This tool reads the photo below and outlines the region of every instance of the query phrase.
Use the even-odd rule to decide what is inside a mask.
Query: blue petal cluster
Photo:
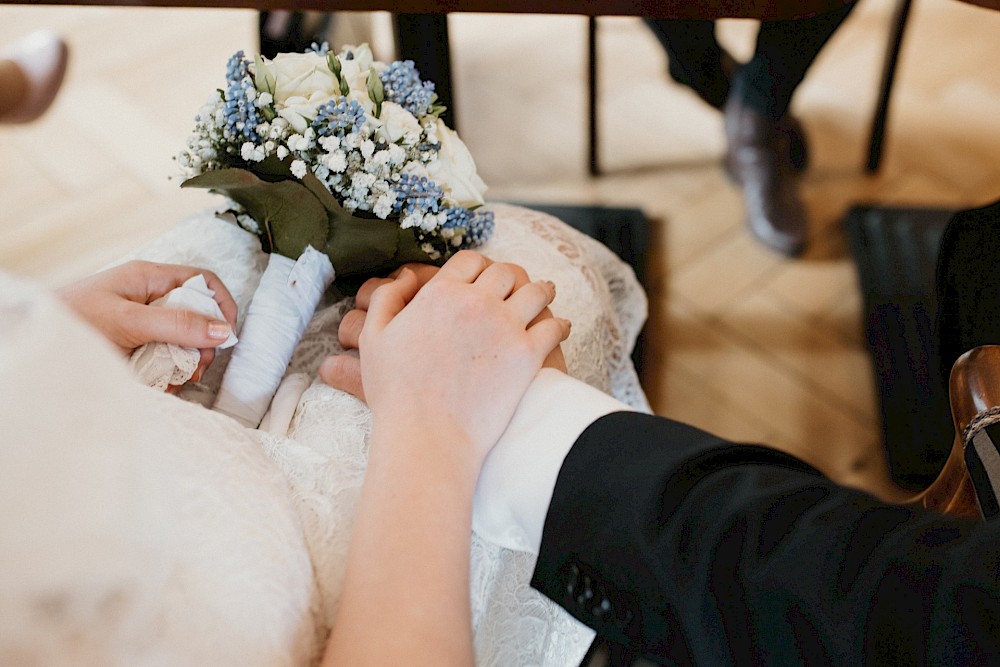
[[[438,212],[443,193],[441,188],[434,182],[423,176],[417,177],[410,174],[401,174],[399,182],[392,188],[396,194],[396,199],[392,210],[405,216],[415,212],[423,214],[430,212],[434,213]]]
[[[385,91],[385,100],[399,104],[419,119],[426,114],[432,102],[435,88],[433,82],[422,82],[412,60],[395,61],[379,75]]]
[[[360,133],[366,119],[364,108],[355,100],[349,100],[345,97],[341,97],[336,101],[330,100],[319,108],[312,125],[318,136],[337,136],[342,137],[351,133]]]
[[[253,80],[248,71],[248,63],[242,50],[234,54],[227,63],[225,102],[224,110],[226,132],[238,140],[248,140],[256,143],[259,138],[256,129],[261,119],[254,101],[257,93]]]
[[[312,42],[310,46],[304,51],[307,53],[315,53],[319,55],[326,55],[329,51],[329,43],[325,41],[321,44],[317,44],[316,42]]]
[[[471,211],[463,207],[453,206],[445,209],[446,219],[442,225],[442,229],[464,229],[462,247],[467,248],[480,246],[488,240],[493,232],[495,224],[493,212],[485,211],[486,212]]]

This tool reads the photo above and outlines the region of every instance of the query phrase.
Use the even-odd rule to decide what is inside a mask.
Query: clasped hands
[[[419,264],[406,265],[387,278],[369,279],[357,294],[356,307],[343,318],[338,336],[345,350],[358,349],[361,356],[339,355],[327,358],[319,369],[323,381],[367,401],[376,419],[394,429],[420,428],[460,434],[478,444],[483,455],[501,434],[528,384],[542,365],[566,370],[559,344],[569,335],[569,322],[553,317],[548,307],[554,297],[554,285],[546,281],[531,282],[523,268],[513,264],[495,263],[472,251],[460,251],[441,268]],[[195,381],[215,357],[215,347],[223,343],[236,324],[237,305],[219,278],[212,272],[192,267],[133,261],[99,273],[57,291],[59,298],[126,355],[147,342],[166,342],[199,349],[201,357]],[[194,312],[150,307],[150,303],[199,273],[203,274],[226,320],[217,320]]]
[[[495,263],[472,251],[461,251],[440,268],[419,264],[406,265],[387,278],[367,280],[357,295],[355,309],[344,315],[338,335],[344,349],[358,349],[361,358],[348,354],[328,357],[321,366],[320,375],[327,384],[355,395],[370,405],[376,428],[391,429],[400,440],[416,430],[469,441],[482,458],[498,440],[532,379],[543,364],[566,371],[559,344],[569,336],[570,322],[552,316],[548,308],[556,293],[551,281],[530,281],[524,269],[514,264]]]

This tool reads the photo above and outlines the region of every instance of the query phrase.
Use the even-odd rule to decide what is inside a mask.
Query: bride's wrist
[[[421,472],[440,479],[455,481],[465,480],[474,485],[487,454],[459,429],[437,423],[429,424],[425,421],[418,424],[385,424],[376,419],[373,424],[369,460],[411,461]]]

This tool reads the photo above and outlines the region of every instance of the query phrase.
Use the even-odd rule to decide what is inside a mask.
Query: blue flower
[[[228,60],[226,76],[227,83],[224,108],[226,133],[239,142],[248,141],[256,143],[259,139],[256,129],[261,120],[255,102],[257,95],[257,90],[248,70],[248,62],[244,57],[244,51],[238,51]]]
[[[355,100],[348,101],[344,96],[335,101],[330,100],[319,108],[312,125],[318,136],[337,136],[342,137],[350,133],[360,133],[361,129],[365,123],[366,115],[362,106]]]
[[[435,213],[439,211],[441,199],[443,195],[441,188],[434,182],[423,176],[418,177],[410,174],[402,174],[398,183],[394,185],[393,189],[396,194],[396,200],[393,206],[393,212],[401,213],[404,217],[412,213]]]
[[[379,75],[385,91],[385,99],[398,104],[418,118],[425,116],[435,98],[433,82],[422,82],[412,60],[394,62]]]
[[[490,211],[477,211],[471,213],[471,218],[470,223],[466,230],[464,247],[476,247],[481,245],[487,241],[492,236],[495,225],[494,214]]]
[[[442,229],[449,229],[462,230],[463,234],[462,248],[476,247],[483,244],[492,234],[494,227],[494,214],[488,211],[484,212],[474,211],[458,206],[453,206],[445,209],[446,219],[442,225]]]
[[[315,43],[317,42],[312,42],[310,46],[306,48],[305,53],[315,53],[319,55],[326,55],[329,51],[329,43],[325,41],[320,44]]]

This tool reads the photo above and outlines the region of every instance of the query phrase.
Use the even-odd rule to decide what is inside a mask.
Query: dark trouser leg
[[[724,114],[728,144],[727,165],[730,173],[742,186],[749,230],[764,244],[787,256],[796,256],[804,249],[808,235],[805,211],[797,192],[793,169],[797,163],[804,165],[804,155],[796,148],[794,126],[786,115],[792,95],[822,47],[851,10],[853,3],[833,11],[802,19],[762,22],[753,58],[734,75]]]
[[[739,75],[746,85],[740,87],[740,94],[745,104],[776,119],[784,115],[790,103],[792,96],[821,49],[854,7],[854,2],[832,11],[801,19],[762,22],[758,36],[754,56],[740,71]]]
[[[729,92],[729,75],[725,70],[724,62],[731,59],[721,48],[715,37],[713,21],[701,20],[645,19],[646,23],[662,45],[668,57],[669,73],[679,83],[689,87],[711,106],[721,109]]]

